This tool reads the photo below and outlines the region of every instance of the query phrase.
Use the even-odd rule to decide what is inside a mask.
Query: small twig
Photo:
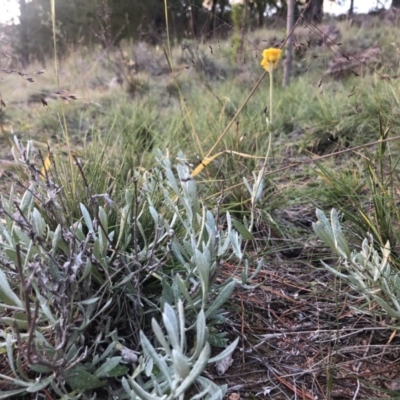
[[[353,397],[353,400],[356,400],[360,389],[360,382],[358,378],[357,380],[357,387]]]
[[[297,389],[294,385],[291,384],[286,380],[281,377],[277,374],[275,372],[275,378],[281,383],[289,389],[292,390],[295,395],[300,397],[302,399],[315,400],[314,396],[303,388],[302,390]]]
[[[27,319],[31,320],[28,323],[28,332],[27,353],[27,359],[29,364],[36,364],[37,360],[36,355],[37,356],[34,342],[34,338],[36,325],[36,321],[38,317],[39,307],[39,302],[37,299],[35,302],[35,307],[34,311],[33,320],[30,316],[30,310],[28,311],[27,309]],[[33,359],[32,356],[34,356],[35,357]]]
[[[241,307],[242,311],[241,320],[241,338],[243,338],[245,337],[244,330],[244,323],[245,317],[244,319],[245,311],[246,307],[244,307],[243,300],[242,298],[241,300]],[[243,351],[242,354],[242,365],[244,368],[245,364],[245,351]],[[244,345],[242,343],[242,345],[244,349]]]
[[[92,197],[91,192],[91,190],[85,175],[83,170],[81,164],[80,160],[74,155],[73,154],[73,158],[77,166],[82,178],[87,191],[89,197]]]
[[[16,244],[16,250],[17,262],[16,266],[18,270],[20,278],[22,290],[21,295],[25,303],[25,311],[26,311],[28,327],[30,327],[32,322],[31,317],[30,309],[29,296],[26,285],[25,278],[23,271],[21,256],[21,253],[20,244]]]

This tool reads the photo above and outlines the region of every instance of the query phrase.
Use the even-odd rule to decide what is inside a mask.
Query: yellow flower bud
[[[272,65],[274,69],[276,68],[278,64],[281,57],[281,49],[275,48],[269,48],[264,50],[262,54],[263,58],[261,62],[261,66],[266,70],[269,71],[270,69],[270,65]]]

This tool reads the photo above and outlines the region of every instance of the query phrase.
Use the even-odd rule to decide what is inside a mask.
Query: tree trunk
[[[227,7],[227,2],[225,1],[220,1],[219,3],[220,9],[219,18],[221,22],[224,20],[224,14],[226,5]],[[228,3],[229,5],[229,2]]]
[[[243,56],[244,46],[245,37],[248,29],[249,23],[249,0],[244,0],[242,13],[241,36],[240,47],[238,55],[241,58]]]
[[[27,14],[27,9],[26,0],[19,0],[20,12],[19,36],[20,44],[21,62],[25,68],[29,63],[30,54],[29,53],[29,42],[28,25],[28,21],[29,17]]]
[[[284,69],[283,86],[289,86],[292,62],[293,44],[293,35],[290,34],[293,28],[294,24],[295,0],[287,0],[288,4],[287,13],[287,19],[286,36],[290,35],[288,38],[286,46]]]
[[[400,9],[400,0],[392,0],[391,7],[395,7]]]
[[[197,26],[196,21],[197,9],[194,8],[192,4],[191,0],[189,0],[190,14],[190,23],[189,21],[191,35],[193,39],[196,39],[197,35]]]
[[[215,36],[216,18],[216,12],[217,0],[213,0],[212,3],[211,14],[211,18],[210,25],[211,35],[209,36]]]
[[[265,0],[255,0],[255,4],[257,12],[258,27],[261,28],[264,24],[264,13],[266,9],[267,1]]]
[[[319,22],[322,20],[323,12],[323,0],[309,0],[309,4],[304,14],[304,18],[309,22]]]
[[[243,35],[245,35],[247,32],[249,24],[249,0],[244,0],[243,5],[244,6],[243,11],[242,30]]]
[[[349,15],[353,15],[354,11],[354,0],[351,0],[350,5],[349,11]]]

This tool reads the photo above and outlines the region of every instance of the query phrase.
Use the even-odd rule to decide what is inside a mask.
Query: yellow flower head
[[[266,70],[269,71],[270,69],[270,65],[272,65],[274,69],[276,68],[278,64],[281,57],[281,49],[275,48],[269,48],[264,50],[262,54],[263,58],[261,62],[261,66]]]

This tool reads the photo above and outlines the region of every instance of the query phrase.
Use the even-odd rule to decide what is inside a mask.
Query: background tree
[[[351,0],[350,3],[349,11],[349,15],[352,15],[354,11],[354,0]]]
[[[323,14],[323,1],[325,0],[309,0],[308,3],[310,3],[304,14],[304,17],[306,21],[313,22],[317,22],[321,21]]]
[[[87,46],[99,43],[107,47],[119,45],[120,41],[129,38],[146,41],[152,44],[161,43],[165,38],[166,24],[164,12],[164,2],[159,0],[84,0],[55,1],[57,22],[56,33],[59,55],[66,55],[76,44]],[[277,15],[286,15],[287,0],[237,0],[234,5],[232,0],[177,0],[168,2],[168,14],[169,30],[173,39],[179,42],[183,38],[188,37],[200,39],[201,37],[222,36],[232,32],[231,25],[238,34],[245,35],[247,31],[264,25],[267,19],[266,12],[268,7],[277,10]],[[50,4],[49,0],[19,0],[21,12],[20,23],[17,28],[18,32],[13,39],[15,43],[14,48],[21,57],[21,61],[25,64],[34,59],[44,62],[53,51]],[[322,8],[323,0],[309,0],[311,3],[305,17],[310,21],[318,21],[322,16]],[[296,6],[303,4],[305,0],[296,0]]]
[[[22,63],[24,67],[29,63],[29,55],[30,57],[29,44],[28,26],[27,22],[29,17],[27,11],[27,7],[26,0],[19,0],[20,12],[19,36],[20,46],[20,58]]]
[[[400,8],[400,0],[392,0],[391,7],[393,7]]]
[[[255,7],[256,13],[257,22],[257,26],[260,27],[263,25],[264,19],[264,13],[265,13],[268,2],[267,0],[255,0],[253,3]]]
[[[283,86],[288,86],[290,82],[290,78],[292,62],[293,46],[293,35],[290,35],[294,25],[295,17],[295,0],[288,0],[287,15],[287,25],[286,32],[287,36],[289,35],[286,46],[285,54],[284,71]]]

